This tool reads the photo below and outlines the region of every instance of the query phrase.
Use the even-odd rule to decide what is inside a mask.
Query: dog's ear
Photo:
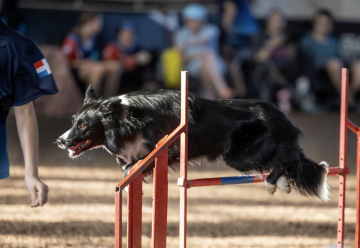
[[[106,112],[110,111],[113,112],[120,112],[122,110],[121,103],[122,99],[121,99],[117,97],[112,97],[114,98],[111,98],[104,100],[101,104],[99,108],[105,111]]]
[[[85,96],[83,105],[89,104],[90,103],[99,101],[102,98],[97,96],[96,95],[96,94],[91,85],[90,85],[87,90],[85,94]]]

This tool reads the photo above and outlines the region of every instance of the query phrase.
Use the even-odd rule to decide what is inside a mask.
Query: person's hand
[[[137,53],[136,52],[135,59],[137,64],[140,65],[145,65],[149,63],[151,59],[151,56],[149,52],[145,51],[141,51]]]
[[[43,206],[47,202],[48,190],[48,186],[43,183],[38,177],[32,176],[27,175],[26,177],[25,175],[25,183],[30,193],[30,198],[31,202],[30,206],[33,207]]]
[[[283,37],[279,35],[273,37],[268,41],[270,42],[268,42],[272,49],[274,49],[280,46],[284,43],[284,37]]]

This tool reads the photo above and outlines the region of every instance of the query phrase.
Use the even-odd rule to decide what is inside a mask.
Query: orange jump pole
[[[127,232],[127,248],[141,248],[142,224],[142,172],[141,174],[134,179],[129,185],[128,200],[128,211]]]
[[[344,124],[352,131],[357,135],[357,147],[356,170],[356,212],[355,235],[355,247],[360,248],[360,189],[360,128],[355,124],[348,119],[348,87],[349,81],[348,76],[349,73],[347,69],[342,69],[342,83],[341,106],[340,139],[340,166],[346,166],[346,149],[347,141],[346,126],[344,129]],[[343,247],[343,240],[344,234],[343,235],[344,220],[340,223],[340,219],[343,220],[344,208],[340,209],[341,200],[345,208],[345,174],[344,177],[339,179],[339,213],[338,236],[338,247]],[[339,217],[342,212],[342,218]],[[340,233],[342,234],[340,238]],[[341,196],[343,199],[340,199]],[[339,239],[342,238],[342,240]]]
[[[115,248],[121,248],[122,246],[122,192],[119,187],[116,187],[115,196],[115,239]]]
[[[181,74],[181,123],[180,125],[185,127],[184,131],[180,137],[180,177],[177,183],[181,182],[180,193],[180,211],[179,234],[179,248],[186,248],[187,209],[187,170],[188,148],[188,89],[188,71],[182,71]]]
[[[152,204],[153,208],[152,219],[152,239],[151,248],[166,248],[167,226],[167,218],[168,196],[168,149],[166,148],[161,154],[161,155],[156,158],[155,162],[155,166],[153,176],[154,176],[153,195],[153,200]]]
[[[339,156],[339,167],[343,169],[346,167],[347,139],[347,131],[348,109],[348,75],[349,77],[348,69],[342,69],[342,73],[341,98],[341,106],[340,129],[340,133]],[[344,225],[345,221],[344,217],[345,205],[346,180],[346,174],[342,174],[344,175],[339,175],[339,184],[338,207],[337,245],[338,248],[342,248],[344,245]]]
[[[168,194],[168,147],[180,137],[180,168],[181,166],[180,176],[183,180],[187,180],[187,160],[188,100],[188,75],[186,71],[181,71],[181,124],[171,133],[158,142],[156,148],[145,158],[135,164],[124,179],[116,185],[115,192],[115,248],[122,248],[122,190],[129,186],[128,201],[127,248],[141,248],[142,222],[142,180],[143,172],[155,159],[153,198],[152,235],[151,243],[153,248],[166,248],[167,220]],[[182,240],[181,244],[186,244],[186,197],[187,183],[186,186],[180,189],[180,220],[180,235]]]

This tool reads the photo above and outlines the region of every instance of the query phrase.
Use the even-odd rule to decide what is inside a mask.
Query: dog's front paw
[[[277,183],[276,183],[278,188],[288,194],[291,192],[291,187],[289,181],[285,175],[281,176],[277,181]]]
[[[273,195],[275,193],[277,186],[266,181],[268,180],[265,180],[265,181],[265,185],[267,190],[270,195]]]

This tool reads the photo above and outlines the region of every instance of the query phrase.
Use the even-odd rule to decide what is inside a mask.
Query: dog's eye
[[[80,127],[78,128],[83,129],[87,127],[87,125],[86,124],[82,124],[78,126]]]

